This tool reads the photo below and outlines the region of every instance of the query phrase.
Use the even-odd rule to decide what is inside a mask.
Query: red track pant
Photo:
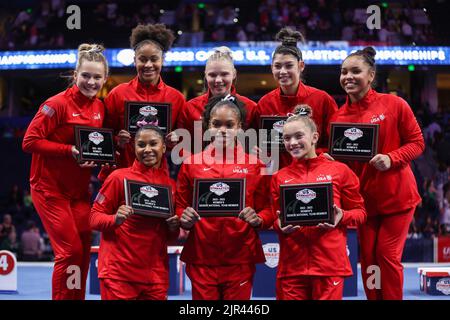
[[[276,285],[276,296],[277,300],[342,300],[344,284],[344,277],[312,276],[297,276],[295,277],[277,278]]]
[[[89,267],[91,239],[91,232],[89,228],[89,221],[90,207],[89,200],[71,200],[59,195],[47,192],[37,191],[32,189],[31,192],[33,203],[41,219],[45,229],[49,236],[50,240],[55,256],[55,261],[52,279],[52,300],[72,299],[81,300],[85,299],[86,280]]]
[[[146,284],[123,281],[118,280],[114,279],[100,279],[100,291],[102,300],[167,300],[168,290],[168,284]]]
[[[186,273],[190,278],[192,285],[192,296],[193,300],[249,300],[251,296],[253,277],[256,269],[254,264],[249,264],[222,266],[210,266],[191,264],[186,264]]]
[[[414,214],[415,207],[399,213],[390,215],[378,215],[368,217],[367,222],[358,228],[358,233],[360,245],[360,255],[361,269],[364,287],[368,300],[399,300],[403,299],[403,267],[401,263],[401,258],[407,235],[408,230]]]

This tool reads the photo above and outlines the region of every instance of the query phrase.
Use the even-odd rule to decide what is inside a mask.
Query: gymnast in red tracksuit
[[[215,49],[214,53],[208,58],[205,68],[205,80],[207,87],[207,92],[188,101],[186,107],[180,114],[179,128],[187,129],[191,136],[191,150],[195,153],[202,151],[202,115],[205,109],[205,106],[212,97],[224,96],[231,94],[237,97],[240,101],[244,102],[246,111],[246,118],[244,124],[244,129],[248,128],[253,121],[254,112],[256,107],[256,103],[248,98],[244,96],[237,94],[234,85],[237,78],[237,72],[235,68],[232,56],[231,51],[228,47],[223,46]],[[197,143],[197,150],[194,144],[194,122],[197,121],[198,129],[196,132],[198,138]]]
[[[424,141],[419,126],[409,105],[402,98],[389,94],[381,94],[371,88],[375,75],[375,50],[369,47],[351,54],[344,60],[341,67],[340,84],[347,94],[347,101],[332,118],[332,122],[379,123],[378,153],[368,162],[351,161],[347,163],[360,179],[360,189],[367,209],[368,221],[358,228],[361,252],[360,257],[364,287],[368,299],[403,299],[403,269],[401,258],[409,226],[416,207],[421,201],[414,176],[409,163],[424,151]]]
[[[210,129],[213,140],[203,152],[192,155],[184,161],[177,179],[177,213],[180,217],[181,227],[190,231],[181,255],[181,260],[186,263],[186,272],[192,283],[192,299],[225,300],[248,300],[251,294],[255,264],[266,261],[257,229],[270,227],[273,223],[273,217],[270,206],[268,184],[261,172],[266,167],[253,155],[248,155],[240,144],[235,143],[237,133],[245,118],[245,110],[241,102],[235,99],[233,101],[225,100],[207,105],[203,115],[204,129]],[[245,191],[245,207],[238,216],[226,217],[201,217],[192,207],[194,178],[246,178]]]
[[[162,24],[150,24],[146,25],[139,25],[133,29],[130,38],[130,45],[134,49],[135,55],[134,61],[136,67],[137,75],[133,80],[119,85],[112,90],[105,99],[106,114],[105,123],[105,127],[114,129],[117,136],[118,150],[120,154],[117,167],[128,167],[132,165],[135,158],[134,145],[131,134],[125,130],[125,105],[126,101],[138,101],[149,102],[170,103],[172,107],[172,130],[176,127],[178,117],[186,103],[183,94],[174,88],[165,84],[161,76],[161,72],[163,65],[163,54],[169,50],[175,38],[172,31],[168,29]],[[172,132],[166,137],[169,150],[178,141],[178,137]],[[112,170],[104,168],[98,176],[103,181]],[[163,166],[167,165],[166,161],[163,161]]]
[[[313,110],[313,119],[317,125],[320,136],[316,151],[320,153],[327,150],[328,139],[327,130],[328,124],[332,115],[337,109],[337,105],[333,98],[324,91],[304,84],[301,80],[301,75],[305,67],[301,52],[297,46],[297,41],[303,38],[300,32],[287,28],[283,28],[276,36],[276,40],[283,42],[275,49],[271,67],[273,76],[279,87],[268,93],[259,100],[254,117],[253,127],[259,127],[259,123],[261,116],[285,116],[291,114],[297,104],[308,104]],[[280,159],[279,168],[283,168],[292,161],[291,156],[286,152],[280,152]]]
[[[97,45],[81,44],[78,49],[78,58],[74,76],[74,84],[68,89],[46,100],[40,107],[28,128],[23,141],[23,151],[33,153],[30,179],[31,195],[37,211],[49,236],[55,256],[55,262],[52,280],[52,299],[84,299],[86,282],[90,258],[91,232],[89,226],[90,198],[88,190],[91,174],[91,168],[95,166],[93,162],[78,164],[75,157],[79,153],[75,146],[74,125],[81,125],[95,127],[102,127],[104,116],[104,105],[96,96],[106,80],[108,68],[103,52],[104,48]]]
[[[280,255],[277,273],[276,288],[277,299],[288,300],[303,300],[307,299],[322,300],[341,300],[343,295],[344,278],[353,275],[346,249],[346,232],[347,226],[355,226],[364,222],[366,218],[366,214],[362,198],[359,192],[359,182],[357,176],[345,164],[330,160],[322,154],[317,156],[315,149],[319,136],[315,122],[309,117],[312,109],[306,105],[300,105],[288,119],[283,128],[283,138],[286,149],[293,159],[290,165],[281,169],[272,177],[271,188],[273,203],[273,211],[280,215],[280,185],[311,183],[331,182],[333,187],[333,197],[335,218],[334,224],[322,223],[315,226],[297,226],[289,225],[281,227],[279,218],[274,225],[274,229],[279,233],[280,249]]]
[[[90,223],[91,227],[102,232],[102,236],[99,249],[98,274],[100,280],[101,296],[103,300],[121,299],[132,300],[163,300],[167,299],[167,293],[169,285],[169,273],[167,247],[169,239],[176,239],[179,232],[179,218],[175,215],[167,219],[135,215],[132,208],[125,204],[124,179],[128,179],[171,187],[172,193],[171,197],[175,195],[175,183],[168,175],[167,170],[161,167],[162,161],[166,147],[164,134],[158,127],[149,125],[140,128],[135,137],[135,145],[136,159],[131,167],[115,170],[108,177],[101,189],[91,210]]]

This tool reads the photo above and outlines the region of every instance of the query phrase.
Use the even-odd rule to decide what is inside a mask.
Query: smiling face
[[[271,65],[272,73],[274,78],[285,94],[288,92],[296,91],[298,87],[300,80],[300,76],[304,69],[304,62],[298,60],[294,55],[288,54],[275,54],[273,58],[272,67]]]
[[[138,76],[139,80],[144,83],[149,83],[155,86],[159,81],[161,71],[163,62],[163,53],[161,49],[155,44],[151,43],[145,43],[138,48],[135,53],[135,61],[136,69]]]
[[[234,145],[234,140],[237,135],[238,131],[241,127],[239,116],[236,109],[232,107],[224,105],[216,108],[212,110],[210,118],[209,127],[210,132],[212,137],[214,137],[214,142],[213,142],[216,147],[221,147],[226,148]]]
[[[78,69],[74,71],[74,75],[75,83],[79,89],[82,94],[89,98],[95,97],[106,81],[106,70],[104,65],[102,62],[82,60]]]
[[[312,132],[311,128],[303,121],[299,120],[286,123],[283,128],[283,141],[286,149],[290,154],[294,158],[298,160],[301,159],[308,159],[316,157],[315,146],[319,138],[318,132]]]
[[[209,62],[206,66],[205,71],[205,76],[208,88],[210,89],[212,96],[217,96],[229,94],[231,91],[231,87],[236,76],[236,71],[233,66],[231,62],[224,60],[217,60]]]
[[[148,167],[159,168],[161,164],[162,158],[166,150],[166,147],[162,138],[158,133],[151,129],[147,129],[140,132],[135,138],[135,149],[136,159],[141,163]]]
[[[352,102],[357,101],[364,97],[367,92],[368,92],[375,77],[375,71],[366,63],[362,57],[352,56],[343,61],[341,68],[340,81],[341,86],[349,96]]]

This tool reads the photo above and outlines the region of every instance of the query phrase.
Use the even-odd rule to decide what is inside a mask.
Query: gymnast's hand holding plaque
[[[79,163],[94,161],[96,163],[100,163],[104,164],[107,163],[111,165],[116,163],[116,156],[112,129],[79,126],[75,126],[74,130],[75,134],[76,147],[79,152],[77,159]]]
[[[347,123],[331,123],[329,150],[329,154],[334,158],[340,160],[349,160],[368,161],[374,157],[377,153],[379,124]]]
[[[244,208],[245,202],[245,179],[195,179],[194,184],[193,209],[201,216],[220,216],[224,217],[229,216],[233,216],[237,217]]]
[[[125,195],[125,199],[126,205],[132,207],[135,214],[153,217],[166,218],[173,216],[174,212],[173,207],[171,186],[151,184],[148,183],[124,179]]]
[[[303,184],[281,185],[280,188],[280,215],[281,227],[289,225],[310,226],[317,225],[321,223],[325,223],[334,224],[333,196],[331,183],[317,183],[313,184]]]

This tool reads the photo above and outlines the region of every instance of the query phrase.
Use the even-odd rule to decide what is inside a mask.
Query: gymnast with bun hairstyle
[[[258,128],[261,116],[286,116],[291,113],[298,104],[307,104],[313,109],[313,119],[317,126],[320,135],[317,147],[319,153],[327,150],[328,139],[326,130],[331,116],[337,109],[337,104],[329,94],[322,90],[306,85],[302,82],[302,76],[305,66],[302,52],[297,46],[298,42],[304,42],[304,38],[300,32],[286,27],[280,30],[276,36],[276,40],[282,43],[275,50],[273,54],[271,68],[273,76],[279,87],[264,95],[259,101],[253,119],[253,126]],[[292,159],[288,153],[282,152],[280,155],[280,160],[279,167],[281,168],[289,164]]]
[[[103,46],[95,44],[81,44],[78,49],[78,56],[71,85],[68,89],[49,98],[42,104],[26,131],[22,146],[24,151],[32,153],[32,160],[30,177],[31,195],[37,211],[50,238],[52,248],[55,255],[55,261],[52,279],[52,299],[74,299],[81,300],[85,298],[86,280],[89,266],[91,239],[91,231],[89,226],[90,196],[88,189],[92,168],[96,165],[92,162],[77,163],[76,157],[79,153],[75,146],[74,126],[78,125],[102,128],[104,118],[104,105],[96,96],[106,80],[108,68]]]
[[[371,46],[352,53],[341,63],[340,83],[347,96],[346,102],[332,118],[332,122],[379,124],[378,150],[376,155],[368,162],[352,161],[346,162],[360,179],[361,189],[368,215],[367,222],[359,227],[358,232],[361,252],[360,259],[364,286],[367,298],[371,300],[403,299],[403,269],[401,258],[409,227],[416,207],[421,201],[410,165],[411,161],[420,156],[424,149],[424,141],[420,128],[410,107],[406,101],[396,95],[379,93],[372,88],[376,76],[375,51]],[[367,279],[373,275],[373,266],[377,266],[381,276],[381,287],[367,288]]]
[[[283,128],[283,141],[287,151],[292,160],[289,165],[281,169],[272,176],[271,188],[273,213],[276,218],[274,228],[279,235],[280,253],[276,284],[276,298],[282,300],[341,300],[343,295],[344,278],[352,275],[352,270],[346,250],[346,231],[348,226],[361,224],[366,220],[366,214],[362,198],[359,192],[359,180],[349,167],[342,163],[328,159],[324,154],[317,155],[316,148],[320,136],[313,118],[312,109],[309,105],[299,105],[293,108],[293,114],[287,120]],[[333,223],[321,223],[315,226],[281,225],[280,217],[280,185],[287,185],[325,182],[332,183],[333,193],[333,208],[335,217]]]
[[[173,31],[169,29],[163,24],[140,24],[132,30],[130,38],[130,45],[134,52],[134,61],[137,74],[135,78],[128,82],[119,85],[112,90],[105,99],[106,114],[105,127],[114,129],[119,153],[118,167],[129,167],[134,163],[135,157],[133,137],[125,128],[125,103],[128,101],[139,101],[152,103],[167,103],[171,104],[172,108],[171,122],[173,131],[177,126],[178,117],[185,105],[185,99],[182,93],[176,89],[164,83],[161,73],[163,65],[164,55],[171,47],[175,38]],[[178,141],[176,134],[172,131],[166,136],[166,144],[168,149],[171,149]],[[111,169],[103,168],[99,175],[100,180],[105,180]],[[163,167],[167,168],[167,162],[165,158],[163,162]],[[142,123],[142,125],[156,123],[155,121]]]

